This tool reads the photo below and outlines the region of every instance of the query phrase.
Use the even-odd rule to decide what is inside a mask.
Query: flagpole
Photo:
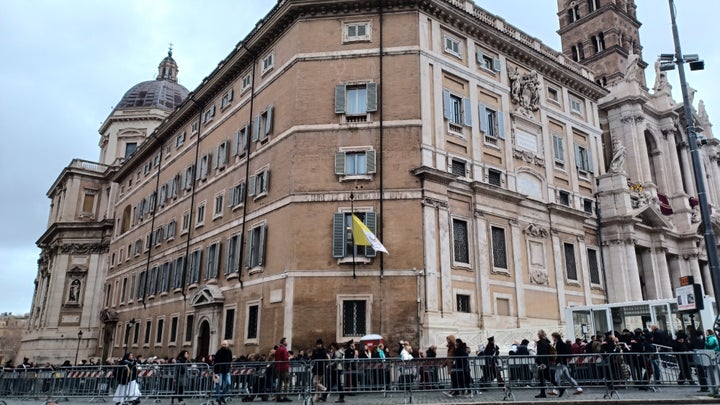
[[[352,244],[352,265],[353,279],[357,278],[356,277],[355,266],[355,252],[356,246],[355,244],[353,228],[352,229],[354,218],[353,220],[354,212],[354,195],[351,191],[349,198],[351,203],[351,224],[349,228],[348,228],[350,232]]]

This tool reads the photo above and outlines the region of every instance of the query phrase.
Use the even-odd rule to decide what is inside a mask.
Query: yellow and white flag
[[[354,243],[355,245],[370,246],[376,251],[384,252],[389,255],[388,251],[380,241],[360,219],[353,214],[352,217],[352,230]]]

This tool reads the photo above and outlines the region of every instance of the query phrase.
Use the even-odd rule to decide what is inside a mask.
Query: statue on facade
[[[539,109],[540,89],[540,84],[538,72],[534,70],[521,75],[517,66],[512,69],[508,68],[508,76],[510,81],[511,93],[511,101],[519,106],[518,111],[523,114],[528,116],[532,116],[532,112]]]
[[[81,284],[79,280],[75,279],[71,282],[69,290],[68,303],[78,303],[79,301],[80,289]]]
[[[613,154],[609,169],[609,172],[614,174],[625,173],[623,166],[626,154],[626,149],[620,140],[619,137],[615,136],[612,143],[612,150]]]
[[[625,71],[624,78],[626,82],[634,81],[638,81],[637,76],[640,69],[639,63],[640,59],[639,55],[634,53],[633,46],[631,44],[626,66]]]
[[[671,94],[672,87],[668,81],[666,72],[660,70],[660,59],[658,58],[655,63],[654,67],[655,73],[655,83],[653,87],[654,96],[666,95],[670,96]]]

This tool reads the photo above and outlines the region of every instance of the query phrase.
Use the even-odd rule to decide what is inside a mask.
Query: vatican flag
[[[375,250],[389,255],[388,251],[380,241],[360,219],[352,213],[352,230],[354,243],[355,245],[370,246]]]

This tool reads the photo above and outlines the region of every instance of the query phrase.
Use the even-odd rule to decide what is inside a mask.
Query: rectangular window
[[[502,185],[502,173],[498,170],[492,169],[488,169],[488,183],[495,186],[501,187]]]
[[[234,208],[238,207],[244,204],[245,194],[245,184],[246,183],[242,182],[237,185],[231,188],[229,191],[230,199],[229,197],[228,206]]]
[[[195,180],[198,181],[206,180],[210,173],[210,165],[212,161],[212,153],[208,153],[198,158],[197,165],[196,164],[197,170],[195,175]]]
[[[156,336],[156,340],[155,343],[159,345],[160,343],[161,345],[163,341],[164,325],[164,319],[158,319],[157,324]]]
[[[148,280],[147,283],[146,295],[151,296],[155,294],[157,288],[158,268],[159,267],[155,266],[150,269]]]
[[[199,205],[197,209],[196,222],[196,227],[200,226],[204,224],[205,210],[205,202],[204,202]]]
[[[264,264],[264,260],[266,237],[267,227],[264,223],[254,227],[248,231],[247,240],[246,265],[247,268],[251,269],[262,266]]]
[[[570,207],[570,196],[568,192],[564,191],[559,191],[558,195],[559,197],[559,204]]]
[[[456,311],[459,312],[465,313],[469,313],[471,312],[470,303],[470,296],[465,294],[457,294],[456,297]]]
[[[120,302],[122,303],[125,302],[126,297],[127,283],[127,278],[123,278],[122,283],[120,298]]]
[[[225,140],[219,144],[216,149],[215,159],[214,164],[215,169],[219,170],[223,170],[226,166],[228,162],[229,158],[230,148],[230,140]]]
[[[588,257],[590,280],[592,284],[601,285],[600,275],[600,271],[598,261],[598,257],[596,249],[587,249]]]
[[[220,104],[221,108],[224,108],[230,105],[233,99],[233,90],[231,87],[223,96]]]
[[[343,42],[346,43],[350,42],[367,41],[371,41],[371,26],[369,21],[365,21],[361,22],[349,22],[343,24]]]
[[[336,152],[335,159],[335,174],[341,176],[364,176],[376,173],[376,168],[375,151],[370,149],[366,149],[364,150],[348,150]],[[350,180],[351,178],[344,177],[340,180],[345,179]],[[359,177],[353,177],[356,179]]]
[[[348,212],[339,212],[334,214],[333,223],[333,258],[352,260],[364,260],[369,257],[376,257],[376,251],[369,246],[359,246],[354,244],[352,232],[348,232],[348,229],[352,229],[352,214]],[[355,216],[361,221],[375,234],[376,230],[377,215],[373,212],[355,212]]]
[[[559,93],[557,89],[553,87],[548,86],[547,89],[547,98],[550,100],[556,102],[554,103],[559,103]]]
[[[259,305],[256,304],[248,306],[247,311],[247,325],[246,340],[253,340],[258,339],[259,323]]]
[[[249,89],[252,84],[252,75],[253,74],[249,73],[245,75],[242,80],[242,90],[243,92]]]
[[[203,122],[204,124],[207,123],[212,120],[215,114],[215,105],[213,105],[207,110],[203,113]]]
[[[444,35],[444,48],[446,53],[450,54],[459,58],[462,58],[462,51],[460,41],[457,39],[447,35]]]
[[[578,280],[576,264],[574,249],[574,245],[569,243],[564,243],[564,255],[567,279],[569,280],[576,281]]]
[[[585,146],[575,145],[576,166],[580,172],[592,172],[593,169],[591,157],[589,151]]]
[[[235,308],[227,308],[225,312],[224,331],[224,339],[228,340],[232,340],[234,335],[235,315]]]
[[[491,226],[491,233],[492,253],[493,267],[500,269],[508,269],[507,262],[506,244],[505,235],[505,230],[499,227]]]
[[[206,275],[205,278],[207,280],[217,278],[220,258],[221,245],[219,241],[208,246],[207,251]]]
[[[82,213],[86,216],[94,216],[96,198],[97,194],[97,190],[85,189],[84,192],[82,208]]]
[[[372,82],[361,84],[344,84],[336,85],[335,92],[335,114],[344,114],[347,118],[348,122],[361,122],[366,120],[367,113],[377,111],[377,83]]]
[[[130,282],[129,295],[128,301],[132,301],[134,299],[134,295],[135,291],[134,292],[135,286],[135,275],[132,275],[131,278]]]
[[[137,143],[131,142],[133,143],[126,143],[125,148],[125,159],[127,159],[134,154],[137,149]]]
[[[176,139],[176,148],[177,148],[181,147],[184,143],[186,136],[186,132],[183,132],[177,136]]]
[[[214,202],[214,206],[213,219],[217,218],[222,217],[223,211],[224,198],[224,194],[221,192],[215,196]]]
[[[188,232],[190,225],[190,212],[186,210],[183,214],[182,221],[182,225],[181,234],[184,234]]]
[[[572,96],[571,95],[569,99],[570,101],[570,106],[571,112],[581,115],[584,115],[583,103],[582,100],[576,97]]]
[[[165,230],[166,238],[167,240],[171,240],[174,239],[176,231],[176,220],[174,219],[166,225],[166,232]]]
[[[367,332],[367,307],[367,301],[363,300],[342,300],[342,337],[363,337]]]
[[[462,133],[463,126],[472,126],[471,107],[470,99],[452,93],[448,90],[443,90],[443,110],[444,118],[448,120],[449,130],[453,132]]]
[[[262,70],[261,71],[263,75],[269,71],[273,69],[275,60],[274,57],[274,52],[271,52],[263,58],[261,62],[262,66]]]
[[[199,121],[196,121],[192,123],[191,128],[191,132],[193,135],[198,133],[199,132],[199,128],[200,124]]]
[[[584,198],[583,203],[584,212],[592,214],[593,212],[593,201],[589,199],[585,199]]]
[[[510,300],[506,298],[496,298],[496,305],[497,315],[504,316],[511,316],[510,304]]]
[[[465,177],[467,173],[466,170],[466,163],[464,160],[456,159],[452,159],[451,164],[451,170],[452,174],[453,174],[460,177]]]
[[[139,342],[140,324],[138,323],[136,323],[133,328],[133,338],[132,342],[133,346],[137,346]]]
[[[144,345],[149,345],[150,341],[151,331],[151,325],[152,325],[150,320],[147,320],[145,326],[144,336],[144,340],[143,341]]]
[[[190,314],[186,316],[185,332],[184,341],[187,342],[192,342],[194,333],[193,334],[194,328],[194,315]]]
[[[263,142],[267,140],[269,135],[272,130],[274,106],[270,105],[266,109],[256,116],[255,116],[252,127],[252,141],[257,142]]]
[[[266,167],[254,175],[250,176],[248,186],[248,195],[256,199],[267,195],[269,186],[270,169]]]
[[[186,269],[185,268],[185,256],[179,256],[175,261],[173,283],[173,288],[178,289],[183,287],[184,277]]]
[[[466,221],[454,218],[452,221],[453,227],[453,242],[454,262],[459,263],[469,264],[469,254],[468,231],[468,225]]]
[[[227,247],[225,273],[226,277],[231,274],[237,273],[239,270],[239,264],[241,244],[242,243],[240,233],[231,237],[227,241]]]
[[[233,147],[233,156],[242,156],[246,154],[249,147],[250,133],[250,124],[246,123],[245,125],[235,133]]]
[[[179,318],[176,316],[171,317],[170,338],[169,343],[174,345],[177,341],[177,335],[179,322]]]
[[[194,251],[190,254],[189,266],[188,284],[197,284],[200,278],[202,250],[199,249]]]

